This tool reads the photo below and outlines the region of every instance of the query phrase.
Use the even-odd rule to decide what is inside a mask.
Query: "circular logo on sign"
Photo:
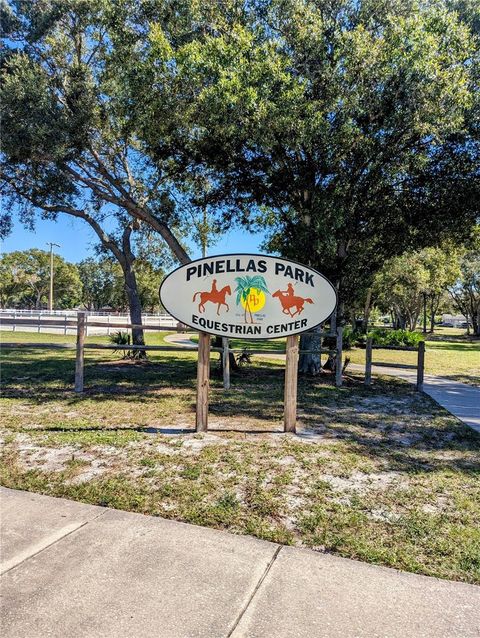
[[[251,288],[250,291],[245,298],[241,296],[241,304],[244,309],[247,309],[252,312],[257,312],[261,310],[264,306],[266,301],[266,297],[264,292],[256,288]]]

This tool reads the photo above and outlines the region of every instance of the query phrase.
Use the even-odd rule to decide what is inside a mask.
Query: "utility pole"
[[[47,242],[47,245],[50,245],[50,282],[49,297],[48,310],[53,310],[53,278],[54,274],[53,265],[53,246],[59,247],[61,246],[57,244],[52,242]]]

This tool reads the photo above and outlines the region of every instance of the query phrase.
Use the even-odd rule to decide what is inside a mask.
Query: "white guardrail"
[[[67,326],[67,321],[76,319],[78,310],[28,310],[0,309],[0,330],[71,335],[76,335],[76,326]],[[126,314],[115,314],[103,312],[86,312],[86,335],[109,335],[117,330],[125,331],[127,328],[116,328],[116,324],[130,323],[130,316]],[[152,314],[144,313],[141,318],[147,332],[149,326],[176,325],[178,320],[166,314]],[[9,318],[13,318],[32,319],[31,325],[20,326],[8,323]],[[98,327],[88,326],[88,319],[97,320],[100,316],[110,326],[106,327]],[[59,327],[48,327],[40,325],[41,319],[59,319]],[[66,323],[62,328],[62,320]]]

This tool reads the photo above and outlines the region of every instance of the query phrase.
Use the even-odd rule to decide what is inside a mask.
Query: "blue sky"
[[[19,223],[15,222],[13,232],[2,243],[2,252],[8,252],[33,248],[48,250],[47,242],[52,242],[60,244],[60,248],[56,248],[55,252],[70,262],[77,262],[89,256],[93,256],[96,242],[96,236],[86,223],[68,216],[58,216],[58,221],[38,220],[34,232],[27,230]],[[242,252],[249,252],[254,253],[261,252],[259,246],[264,238],[263,234],[248,233],[238,229],[234,229],[221,237],[218,243],[209,250],[210,254],[216,254]],[[192,245],[190,253],[193,259],[201,257],[200,248]]]

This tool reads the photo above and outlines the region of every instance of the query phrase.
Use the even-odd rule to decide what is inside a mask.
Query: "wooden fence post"
[[[201,332],[199,333],[198,350],[197,379],[196,425],[196,432],[206,432],[208,428],[209,387],[210,365],[210,335]]]
[[[343,349],[343,328],[339,327],[337,330],[337,342],[336,349],[337,351],[336,356],[335,379],[335,383],[336,387],[341,387],[342,383]]]
[[[366,344],[366,355],[365,372],[365,376],[364,385],[371,385],[372,365],[372,347],[373,341],[372,337],[367,337]]]
[[[82,393],[84,388],[84,353],[85,331],[85,312],[78,312],[77,317],[77,329],[76,352],[75,375],[75,392]]]
[[[424,375],[425,346],[425,341],[420,341],[418,345],[417,373],[417,380],[416,389],[419,393],[423,391]]]
[[[222,358],[223,380],[223,385],[224,389],[230,389],[230,367],[229,346],[229,342],[228,338],[223,337],[222,340],[223,351],[222,352]]]
[[[286,361],[285,376],[284,399],[284,432],[291,432],[295,433],[296,429],[297,405],[297,392],[298,370],[299,346],[298,335],[291,335],[287,337],[286,348]]]

